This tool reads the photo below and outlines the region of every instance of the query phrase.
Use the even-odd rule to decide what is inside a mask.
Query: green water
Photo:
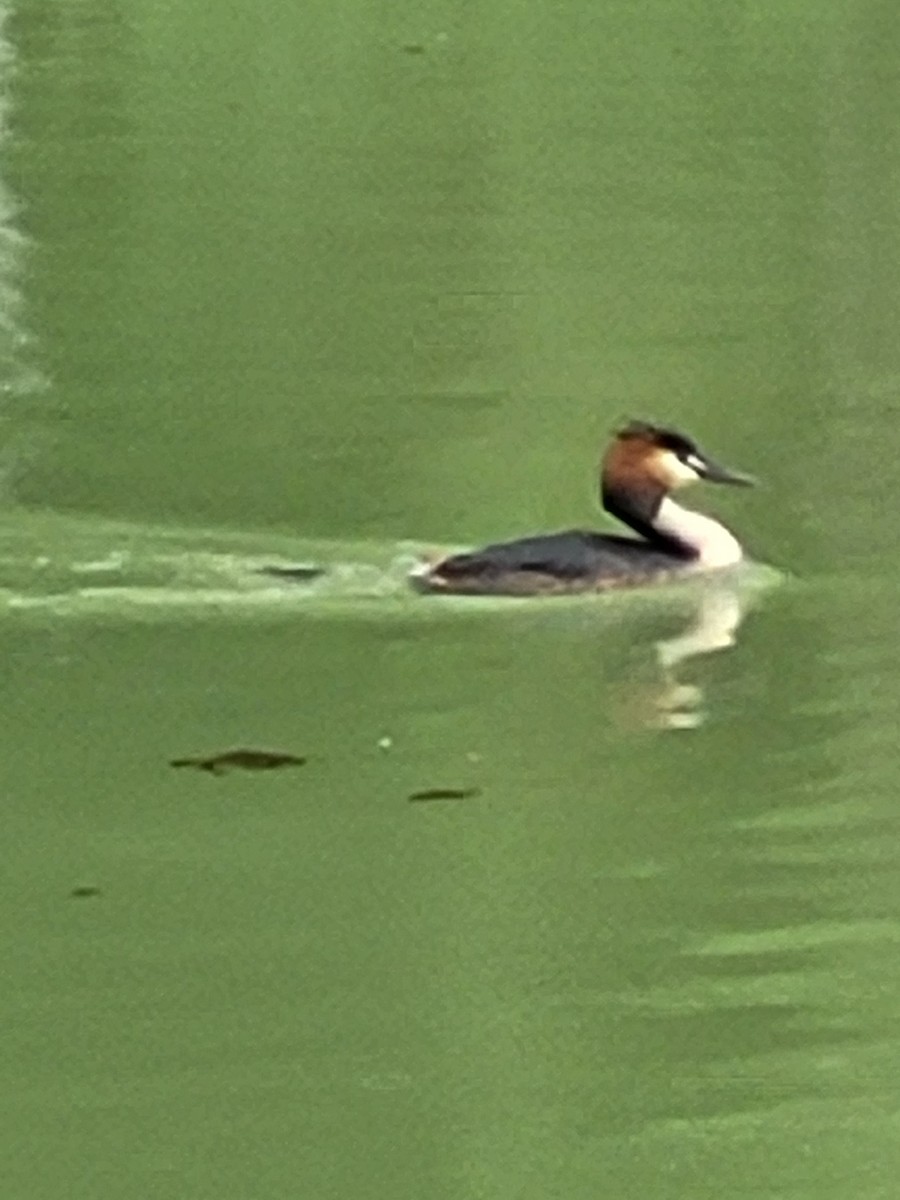
[[[6,0],[0,67],[0,648],[4,657],[2,1119],[3,1194],[13,1200],[548,1199],[894,1200],[900,1160],[897,730],[900,702],[892,496],[900,453],[900,221],[896,201],[900,146],[899,12],[875,2],[447,3],[241,6],[144,0]],[[697,496],[734,526],[760,564],[718,587],[552,603],[447,601],[411,593],[405,572],[430,549],[595,522],[595,459],[621,415],[655,416],[687,429],[723,461],[761,477],[756,491]],[[303,768],[213,777],[167,764],[241,745],[307,755]],[[292,588],[257,571],[291,561],[326,565],[324,577]],[[466,801],[411,805],[408,795],[430,787],[481,789]]]

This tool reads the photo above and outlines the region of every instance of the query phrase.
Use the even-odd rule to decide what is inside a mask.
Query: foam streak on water
[[[0,176],[0,498],[9,498],[13,483],[36,435],[23,426],[18,409],[24,397],[47,390],[47,380],[30,360],[29,348],[32,341],[23,312],[23,298],[21,285],[28,240],[16,224],[20,204]],[[0,1],[0,152],[4,149],[10,135],[10,115],[13,105],[11,90],[17,67],[15,49],[5,33],[11,10]]]
[[[114,615],[145,619],[175,617],[186,612],[233,617],[276,615],[324,601],[387,599],[407,596],[406,575],[418,557],[415,546],[399,544],[349,544],[262,534],[130,524],[96,518],[24,513],[19,509],[0,521],[0,612],[8,617],[25,613],[50,613],[62,617]],[[270,566],[309,565],[323,569],[323,574],[307,581],[275,579],[264,570]]]

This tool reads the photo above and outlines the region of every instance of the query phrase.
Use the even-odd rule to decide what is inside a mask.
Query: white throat
[[[743,559],[742,548],[737,540],[722,524],[710,517],[684,508],[667,496],[662,501],[653,522],[653,528],[692,549],[697,555],[697,565],[703,568],[719,568],[734,565]]]

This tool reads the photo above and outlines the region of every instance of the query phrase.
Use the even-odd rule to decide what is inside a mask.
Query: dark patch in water
[[[219,775],[232,768],[238,768],[248,770],[269,770],[289,766],[303,766],[307,758],[288,753],[249,749],[236,749],[207,757],[189,757],[170,760],[170,765],[177,768],[190,767],[209,772],[214,775]]]
[[[475,797],[480,795],[480,789],[475,787],[461,789],[447,788],[436,788],[419,791],[408,796],[408,801],[413,802],[446,801],[452,800],[456,801]]]
[[[309,565],[286,566],[268,565],[257,569],[257,573],[275,578],[288,580],[292,582],[310,582],[326,574],[325,569]]]
[[[70,897],[79,899],[88,898],[93,898],[102,895],[102,891],[99,887],[92,885],[80,885],[72,889],[70,893]]]

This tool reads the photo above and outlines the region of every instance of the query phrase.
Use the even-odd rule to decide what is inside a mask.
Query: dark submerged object
[[[727,529],[712,518],[682,508],[669,498],[672,491],[697,480],[745,486],[753,481],[714,462],[692,440],[674,430],[641,421],[632,421],[616,434],[603,459],[601,470],[601,498],[604,509],[634,530],[636,537],[577,529],[492,544],[475,551],[455,554],[413,573],[410,583],[420,591],[435,593],[517,595],[592,592],[659,582],[695,571],[731,565],[741,559],[741,547]]]
[[[303,766],[307,758],[287,753],[242,748],[224,752],[210,757],[188,757],[171,760],[170,765],[175,768],[190,767],[206,771],[214,775],[219,775],[232,768],[239,768],[247,770],[269,770],[289,766]]]
[[[275,578],[288,580],[294,582],[310,582],[326,574],[326,569],[309,565],[286,566],[268,565],[258,569],[258,573]]]
[[[413,793],[407,798],[411,802],[419,802],[461,800],[475,797],[480,795],[480,789],[475,787],[458,789],[448,788],[439,788],[427,789]]]
[[[92,885],[78,885],[69,892],[70,898],[82,899],[87,898],[93,898],[102,895],[102,891],[99,887]]]

